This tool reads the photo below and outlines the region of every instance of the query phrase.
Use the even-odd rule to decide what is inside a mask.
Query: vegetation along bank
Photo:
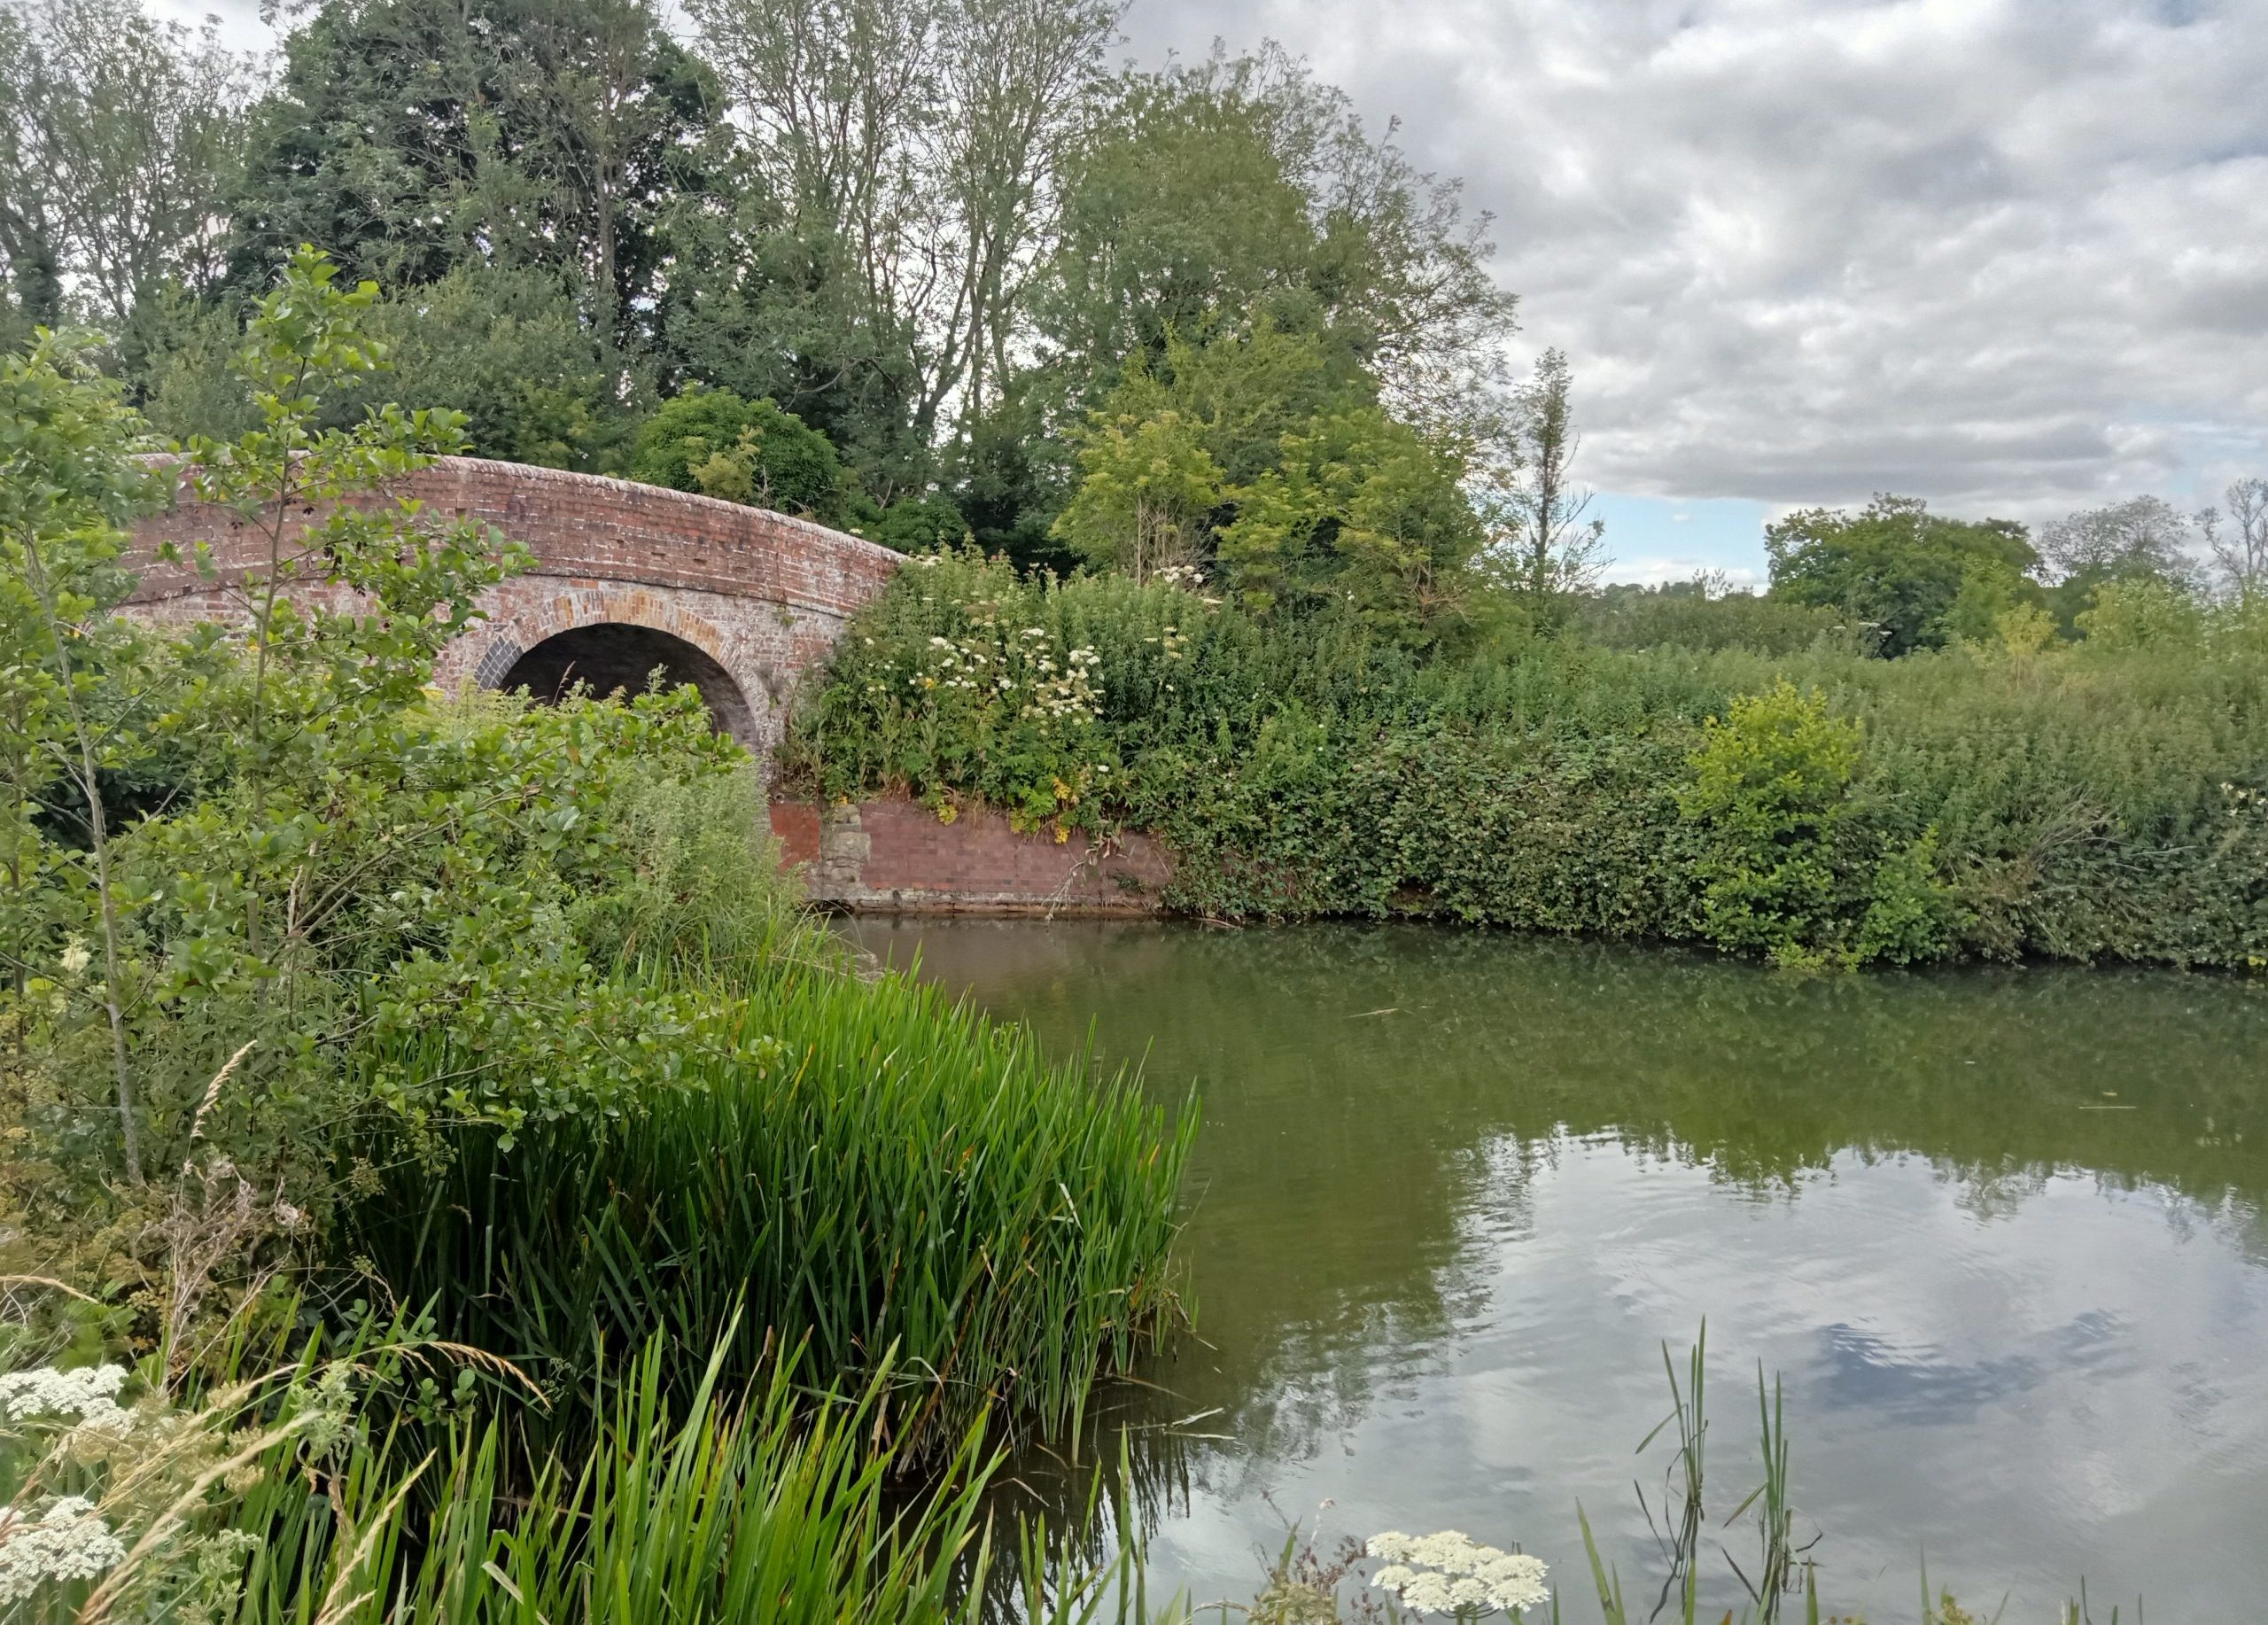
[[[917,560],[853,626],[782,750],[788,781],[829,798],[904,792],[950,818],[963,797],[1005,807],[1031,828],[1153,830],[1177,854],[1168,903],[1216,919],[1418,915],[1560,932],[1697,942],[1800,964],[2036,957],[2257,969],[2268,958],[2268,649],[2259,598],[2205,605],[2154,584],[2098,588],[2084,638],[2006,636],[1946,640],[1891,659],[1825,617],[1789,638],[1784,600],[1611,597],[1566,606],[1569,625],[1544,631],[1515,617],[1425,650],[1335,605],[1301,618],[1260,616],[1200,587],[1114,575],[1038,580],[969,555]],[[1678,615],[1676,641],[1627,648],[1620,616]]]

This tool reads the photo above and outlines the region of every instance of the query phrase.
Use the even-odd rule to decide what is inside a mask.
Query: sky
[[[1760,582],[1763,524],[1796,507],[1857,505],[1879,490],[1921,496],[1945,512],[2040,522],[2078,509],[2153,493],[2196,508],[2239,476],[2268,475],[2268,0],[1131,0],[1123,52],[1144,63],[1278,41],[1348,92],[1373,130],[1399,119],[1398,140],[1423,168],[1461,177],[1469,206],[1493,214],[1498,276],[1521,297],[1522,349],[1563,348],[1575,370],[1580,477],[1596,490],[1617,579],[1674,580],[1711,567]],[[262,38],[253,0],[146,0],[154,12],[189,19],[217,9],[240,39]]]

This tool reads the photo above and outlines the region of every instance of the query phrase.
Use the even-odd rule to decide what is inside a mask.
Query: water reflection
[[[2008,1617],[2039,1616],[2078,1575],[2148,1595],[2154,1616],[2218,1619],[2248,1611],[2268,1574],[2268,1380],[2255,1356],[2268,1328],[2262,1221],[2268,1002],[2254,986],[2203,978],[2024,970],[1798,980],[1698,956],[1404,928],[1216,931],[1149,926],[866,923],[860,939],[1005,1013],[1029,1019],[1051,1045],[1143,1060],[1151,1088],[1204,1092],[1187,1252],[1201,1333],[1112,1404],[1146,1428],[1159,1556],[1205,1596],[1248,1593],[1253,1549],[1289,1512],[1332,1496],[1337,1528],[1449,1527],[1521,1541],[1576,1576],[1575,1497],[1628,1568],[1643,1561],[1629,1451],[1664,1408],[1658,1340],[1687,1341],[1705,1313],[1721,1358],[1714,1451],[1728,1511],[1755,1476],[1742,1372],[1760,1360],[1787,1373],[1800,1501],[1818,1522],[1837,1603],[1910,1614],[1918,1550],[1980,1597],[2014,1590]]]

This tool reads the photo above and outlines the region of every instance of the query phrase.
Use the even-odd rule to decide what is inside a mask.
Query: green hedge
[[[794,783],[827,797],[904,792],[945,810],[962,797],[1002,806],[1024,823],[1154,829],[1182,854],[1170,903],[1217,917],[1430,916],[1536,929],[1700,942],[1799,961],[2047,957],[2247,968],[2268,961],[2268,640],[2232,612],[2202,641],[2161,649],[1933,652],[1891,661],[1860,657],[1826,635],[1799,652],[1605,649],[1569,638],[1419,662],[1334,619],[1270,626],[1189,592],[1107,578],[1025,582],[999,564],[949,557],[916,563],[850,629],[826,679],[797,711],[782,761]],[[1838,756],[1800,805],[1775,785],[1805,750]]]

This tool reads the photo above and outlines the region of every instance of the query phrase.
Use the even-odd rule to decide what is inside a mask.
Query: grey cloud
[[[1568,348],[1584,399],[1587,477],[1607,488],[1674,497],[1742,496],[1775,503],[1855,501],[1884,487],[2028,519],[2141,489],[2191,494],[2243,463],[2268,462],[2268,0],[2150,5],[2140,0],[1696,1],[1684,4],[1564,0],[1235,0],[1207,5],[1137,0],[1127,29],[1142,56],[1277,37],[1347,89],[1373,121],[1399,113],[1407,147],[1425,165],[1465,175],[1470,202],[1496,213],[1502,276],[1524,296],[1526,343]]]

